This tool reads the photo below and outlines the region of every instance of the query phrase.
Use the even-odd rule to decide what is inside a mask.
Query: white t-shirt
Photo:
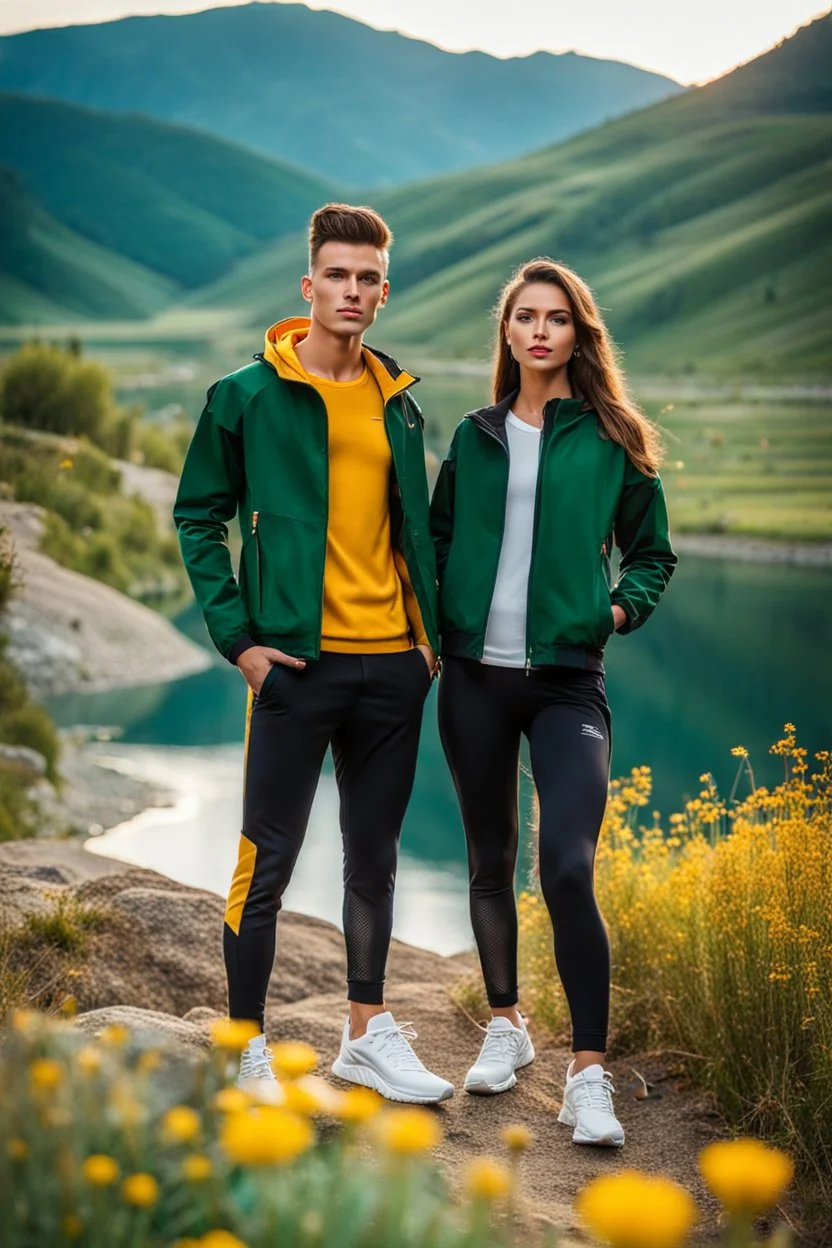
[[[509,448],[509,473],[504,530],[495,586],[486,628],[482,662],[491,665],[509,667],[524,667],[526,662],[526,622],[528,585],[532,548],[535,501],[539,461],[541,430],[521,420],[510,410],[505,421]]]

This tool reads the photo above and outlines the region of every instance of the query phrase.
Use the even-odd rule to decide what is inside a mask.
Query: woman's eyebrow
[[[550,315],[558,314],[571,316],[570,310],[565,308],[556,308],[548,310]],[[540,309],[524,306],[520,306],[515,309],[515,311],[520,312],[520,311],[534,313]]]

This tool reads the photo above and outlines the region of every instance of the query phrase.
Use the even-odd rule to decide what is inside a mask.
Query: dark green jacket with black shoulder
[[[644,475],[632,463],[622,446],[608,438],[595,412],[581,399],[555,399],[546,403],[541,441],[527,607],[527,667],[551,664],[598,667],[605,642],[614,629],[613,604],[621,606],[628,620],[618,631],[625,634],[641,626],[655,608],[678,562],[670,543],[666,505],[660,478]],[[431,517],[438,569],[441,646],[443,654],[481,659],[500,555],[505,517],[509,454],[505,424],[515,393],[495,405],[468,413],[457,428],[433,494]],[[622,555],[617,580],[612,584],[610,556],[614,539]]]
[[[213,643],[232,664],[250,646],[261,643],[309,660],[319,657],[328,523],[328,430],[325,403],[311,384],[284,379],[260,356],[255,361],[219,381],[210,391],[186,457],[173,514],[184,561]],[[386,401],[383,418],[392,456],[390,514],[393,548],[401,550],[431,646],[438,648],[435,559],[431,537],[421,412],[406,389]],[[228,544],[228,523],[238,515],[243,539],[238,580],[234,575]],[[367,346],[395,380],[403,373],[393,359]]]

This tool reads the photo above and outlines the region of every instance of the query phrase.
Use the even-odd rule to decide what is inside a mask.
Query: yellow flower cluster
[[[292,1161],[312,1147],[314,1140],[313,1130],[309,1122],[298,1114],[278,1106],[255,1105],[229,1113],[223,1122],[220,1139],[223,1150],[232,1163],[247,1166],[268,1166],[285,1164]]]
[[[699,1168],[709,1188],[730,1214],[749,1220],[770,1210],[781,1197],[793,1178],[794,1168],[792,1160],[787,1155],[754,1139],[739,1139],[709,1145],[700,1155]]]
[[[755,785],[747,750],[739,745],[734,752],[751,789],[747,797],[722,801],[710,773],[702,776],[700,793],[662,827],[659,819],[640,827],[639,817],[650,796],[650,773],[643,767],[612,783],[596,861],[596,891],[609,932],[612,954],[611,1025],[617,1046],[634,1051],[655,1046],[680,1050],[709,1060],[698,1064],[729,1113],[744,1114],[750,1101],[759,1107],[756,1128],[781,1140],[811,1165],[832,1150],[823,1099],[832,1085],[832,792],[832,753],[819,751],[811,768],[806,750],[798,745],[793,725],[786,724],[784,737],[771,748],[784,761],[784,782],[772,790]],[[554,970],[550,919],[538,892],[528,892],[519,899],[521,993],[537,1023],[565,1040],[570,1017]],[[785,1054],[801,1079],[778,1079],[769,1054]]]
[[[690,1194],[669,1178],[649,1176],[632,1170],[624,1170],[595,1180],[579,1193],[575,1203],[580,1219],[592,1234],[614,1248],[680,1248],[697,1220],[696,1204]]]

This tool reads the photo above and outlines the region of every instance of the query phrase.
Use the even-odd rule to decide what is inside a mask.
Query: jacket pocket
[[[278,635],[315,634],[319,627],[322,604],[325,541],[320,523],[261,511],[255,528],[246,547],[246,572],[250,612],[256,633]]]
[[[606,544],[605,542],[600,550],[596,581],[597,625],[596,642],[603,645],[614,631],[615,627],[615,622],[612,610],[612,603],[609,586],[608,573],[609,564]]]

